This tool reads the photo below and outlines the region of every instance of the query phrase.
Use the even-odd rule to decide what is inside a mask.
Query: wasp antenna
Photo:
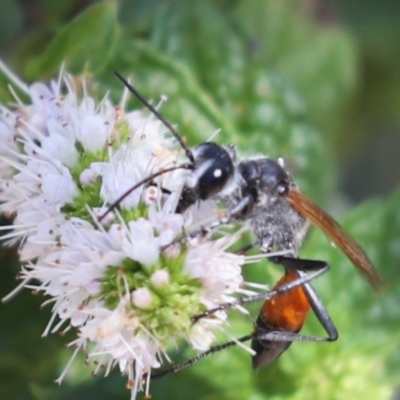
[[[145,184],[149,182],[153,179],[159,176],[172,171],[180,169],[191,169],[194,167],[190,164],[181,164],[183,165],[174,166],[169,168],[165,168],[152,174],[146,178],[142,180],[133,186],[124,193],[113,203],[109,207],[98,219],[99,223],[113,210],[129,195],[135,190]]]
[[[194,157],[192,152],[185,143],[182,137],[179,133],[171,124],[166,118],[162,116],[163,115],[143,97],[119,72],[114,71],[115,75],[120,79],[128,90],[145,106],[166,126],[176,139],[184,150],[189,160],[194,164]]]

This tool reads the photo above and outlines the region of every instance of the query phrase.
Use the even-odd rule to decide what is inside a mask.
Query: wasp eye
[[[288,190],[288,186],[286,182],[285,183],[281,183],[277,185],[277,192],[281,195],[282,195],[286,194]]]

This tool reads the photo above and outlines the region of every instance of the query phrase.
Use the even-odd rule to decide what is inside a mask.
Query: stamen
[[[27,94],[29,94],[29,90],[28,86],[17,77],[0,59],[0,70],[6,75],[8,79],[22,91]]]
[[[59,384],[60,385],[66,374],[72,364],[72,363],[76,357],[80,349],[78,346],[74,351],[67,364],[59,377],[55,382]]]
[[[222,131],[221,129],[217,129],[217,130],[213,132],[207,140],[206,142],[212,142],[219,133],[220,135],[221,130]]]

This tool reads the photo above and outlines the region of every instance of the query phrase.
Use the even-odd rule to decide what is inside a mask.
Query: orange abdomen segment
[[[270,330],[274,330],[290,332],[298,332],[302,328],[310,308],[310,305],[302,286],[299,286],[286,293],[274,296],[264,302],[261,311],[262,320]],[[288,271],[278,282],[275,286],[274,290],[299,278],[298,274],[294,271]]]

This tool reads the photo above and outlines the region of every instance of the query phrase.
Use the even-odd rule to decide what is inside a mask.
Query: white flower
[[[174,213],[187,172],[179,170],[164,174],[140,186],[121,201],[118,207],[99,223],[98,218],[123,194],[153,173],[178,164],[178,152],[174,141],[164,135],[160,123],[138,111],[123,112],[124,105],[114,107],[106,97],[99,104],[87,94],[86,83],[82,81],[83,93],[78,93],[70,76],[61,71],[59,79],[48,86],[42,83],[35,83],[29,87],[19,81],[1,62],[0,68],[31,101],[27,105],[20,103],[12,110],[2,106],[0,112],[0,211],[15,215],[13,231],[5,236],[10,244],[20,242],[19,252],[23,267],[20,275],[25,287],[39,291],[52,298],[53,314],[44,334],[71,326],[77,329],[77,338],[70,345],[87,352],[88,358],[106,366],[106,375],[115,364],[128,376],[133,398],[142,387],[142,377],[153,368],[159,368],[169,345],[185,339],[194,349],[203,350],[209,347],[214,339],[213,331],[224,324],[227,316],[225,310],[192,324],[191,318],[232,298],[242,285],[241,267],[244,257],[228,253],[228,248],[239,238],[240,234],[231,234],[217,241],[206,238],[181,241],[180,237],[194,229],[190,221],[203,221],[216,213],[211,201],[206,208],[193,207],[182,216]]]

